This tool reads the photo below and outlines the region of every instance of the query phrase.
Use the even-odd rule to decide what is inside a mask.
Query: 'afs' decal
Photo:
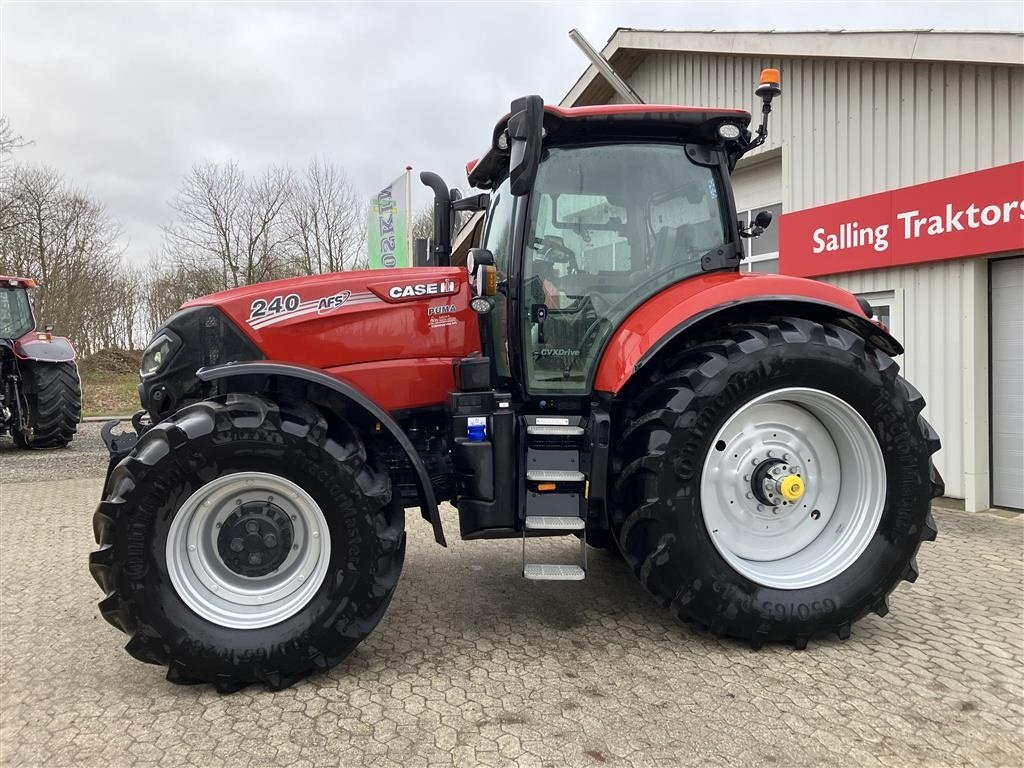
[[[317,314],[325,314],[344,305],[351,297],[351,291],[345,290],[331,296],[324,297],[319,300]]]
[[[368,292],[353,293],[346,290],[336,293],[303,301],[298,294],[289,294],[285,296],[276,296],[270,299],[262,298],[255,299],[252,303],[248,323],[253,329],[259,329],[311,314],[324,315],[344,307],[380,302],[379,298]]]

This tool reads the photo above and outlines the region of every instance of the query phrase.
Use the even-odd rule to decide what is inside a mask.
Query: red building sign
[[[780,221],[780,273],[807,277],[1022,250],[1024,250],[1024,162],[1020,162],[785,214]]]

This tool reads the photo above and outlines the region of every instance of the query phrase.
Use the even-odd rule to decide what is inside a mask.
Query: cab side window
[[[487,221],[482,247],[490,251],[493,255],[498,274],[499,282],[508,279],[513,205],[514,199],[510,192],[508,179],[494,193]],[[495,357],[495,364],[498,375],[502,377],[510,377],[507,342],[507,299],[501,291],[495,297],[495,309],[490,313],[488,326]]]

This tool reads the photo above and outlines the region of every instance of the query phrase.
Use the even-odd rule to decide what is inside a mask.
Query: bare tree
[[[313,160],[294,188],[294,194],[288,206],[287,226],[294,251],[294,266],[297,272],[307,275],[340,271],[356,267],[364,258],[367,212],[366,207],[340,167],[325,160]]]
[[[101,204],[85,192],[73,187],[55,170],[47,167],[13,166],[10,178],[0,192],[0,272],[35,277],[42,285],[34,297],[37,316],[44,322],[53,322],[87,353],[114,340],[104,329],[103,315],[109,314],[109,293],[121,272],[122,230]]]
[[[221,164],[205,163],[196,165],[183,181],[171,206],[177,217],[165,229],[164,254],[179,274],[208,276],[213,268],[221,272],[218,289],[231,288],[289,275],[287,247],[290,238],[282,214],[293,192],[293,172],[288,168],[272,167],[254,180],[249,181],[235,161]]]
[[[155,269],[155,265],[151,265],[150,274],[141,282],[140,315],[139,326],[151,332],[161,325],[184,303],[195,298],[215,292],[223,288],[221,271],[215,267],[198,270],[192,267],[172,264],[162,269]]]
[[[429,240],[433,239],[434,231],[433,211],[434,207],[432,202],[423,206],[413,215],[412,222],[413,239],[425,239]]]
[[[10,123],[9,119],[5,116],[0,115],[0,185],[5,186],[10,183],[13,173],[13,164],[11,157],[14,151],[32,143],[21,135],[16,133]]]

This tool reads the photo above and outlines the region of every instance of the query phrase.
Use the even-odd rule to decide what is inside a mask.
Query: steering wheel
[[[566,264],[568,275],[574,275],[580,272],[575,252],[553,237],[545,236],[540,242],[540,257],[544,260],[552,264]]]

